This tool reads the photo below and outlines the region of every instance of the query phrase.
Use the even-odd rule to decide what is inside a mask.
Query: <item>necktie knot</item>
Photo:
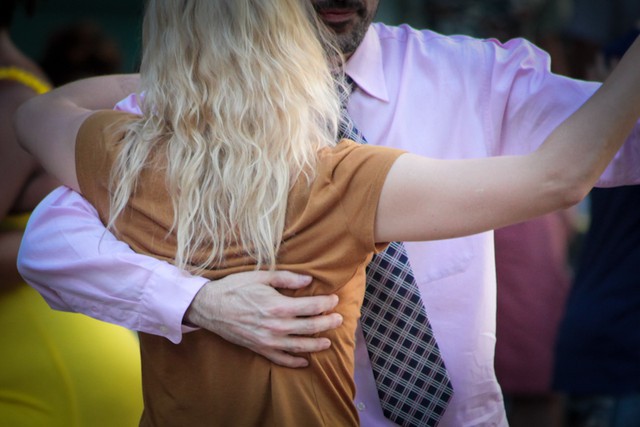
[[[363,134],[359,131],[349,113],[347,110],[347,106],[348,100],[355,87],[355,83],[349,76],[345,76],[345,85],[339,85],[338,90],[340,94],[341,105],[342,107],[341,118],[339,128],[339,139],[350,139],[359,143],[366,144],[367,142]]]

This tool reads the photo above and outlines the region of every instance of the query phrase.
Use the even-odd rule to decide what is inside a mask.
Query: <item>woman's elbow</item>
[[[550,186],[552,189],[552,200],[554,200],[557,205],[556,209],[564,209],[569,208],[581,202],[588,194],[591,190],[593,185],[593,180],[584,177],[574,176],[568,176],[552,180],[554,183]]]

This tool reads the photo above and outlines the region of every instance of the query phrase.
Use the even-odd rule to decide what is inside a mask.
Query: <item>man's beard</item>
[[[349,32],[341,33],[337,33],[335,39],[339,49],[343,54],[348,55],[353,53],[358,47],[364,38],[368,28],[370,24],[363,21],[359,21],[357,25],[352,28]]]
[[[339,24],[326,23],[327,27],[335,34],[334,40],[342,53],[346,55],[352,54],[357,48],[363,40],[377,10],[368,11],[362,1],[358,0],[334,1],[336,0],[321,0],[313,3],[315,11],[319,13],[324,10],[337,10],[341,9],[348,10],[355,10],[357,17],[350,28],[341,28],[344,26]]]

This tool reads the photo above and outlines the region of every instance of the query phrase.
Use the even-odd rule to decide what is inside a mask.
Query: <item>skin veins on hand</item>
[[[295,356],[295,353],[322,351],[330,347],[330,341],[325,338],[311,338],[307,336],[341,326],[342,318],[339,313],[328,313],[339,303],[336,295],[293,298],[280,294],[277,289],[299,289],[311,284],[311,277],[299,275],[285,271],[273,272],[254,271],[227,276],[220,280],[206,283],[196,296],[185,316],[187,322],[211,331],[231,342],[248,348],[276,363],[292,368],[308,366],[308,362],[304,358]]]

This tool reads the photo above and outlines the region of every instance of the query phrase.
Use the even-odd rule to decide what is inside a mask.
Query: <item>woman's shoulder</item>
[[[92,164],[86,159],[114,159],[119,149],[119,143],[125,136],[128,128],[128,124],[140,117],[134,114],[119,111],[109,110],[97,110],[89,115],[83,122],[78,131],[76,138],[76,155],[77,159],[82,159],[87,164]]]
[[[80,127],[77,138],[78,142],[86,139],[95,140],[96,137],[100,137],[102,140],[109,141],[117,140],[121,139],[124,135],[126,124],[135,121],[141,117],[131,113],[113,110],[97,110],[91,114],[85,119]]]
[[[311,194],[329,194],[340,199],[347,198],[360,199],[363,193],[378,193],[383,184],[388,172],[399,156],[406,152],[399,149],[361,144],[345,139],[340,142],[334,147],[325,150],[319,157],[316,176]]]
[[[84,120],[83,125],[92,126],[98,126],[102,127],[111,125],[112,123],[133,121],[140,118],[141,116],[131,113],[117,110],[106,109],[104,110],[97,110],[92,113]]]
[[[337,172],[343,171],[349,174],[355,173],[362,168],[373,171],[383,163],[387,163],[393,161],[406,151],[400,149],[388,147],[384,147],[358,143],[349,139],[343,139],[333,147],[322,150],[319,157],[319,167],[320,171],[325,170],[333,175]]]

